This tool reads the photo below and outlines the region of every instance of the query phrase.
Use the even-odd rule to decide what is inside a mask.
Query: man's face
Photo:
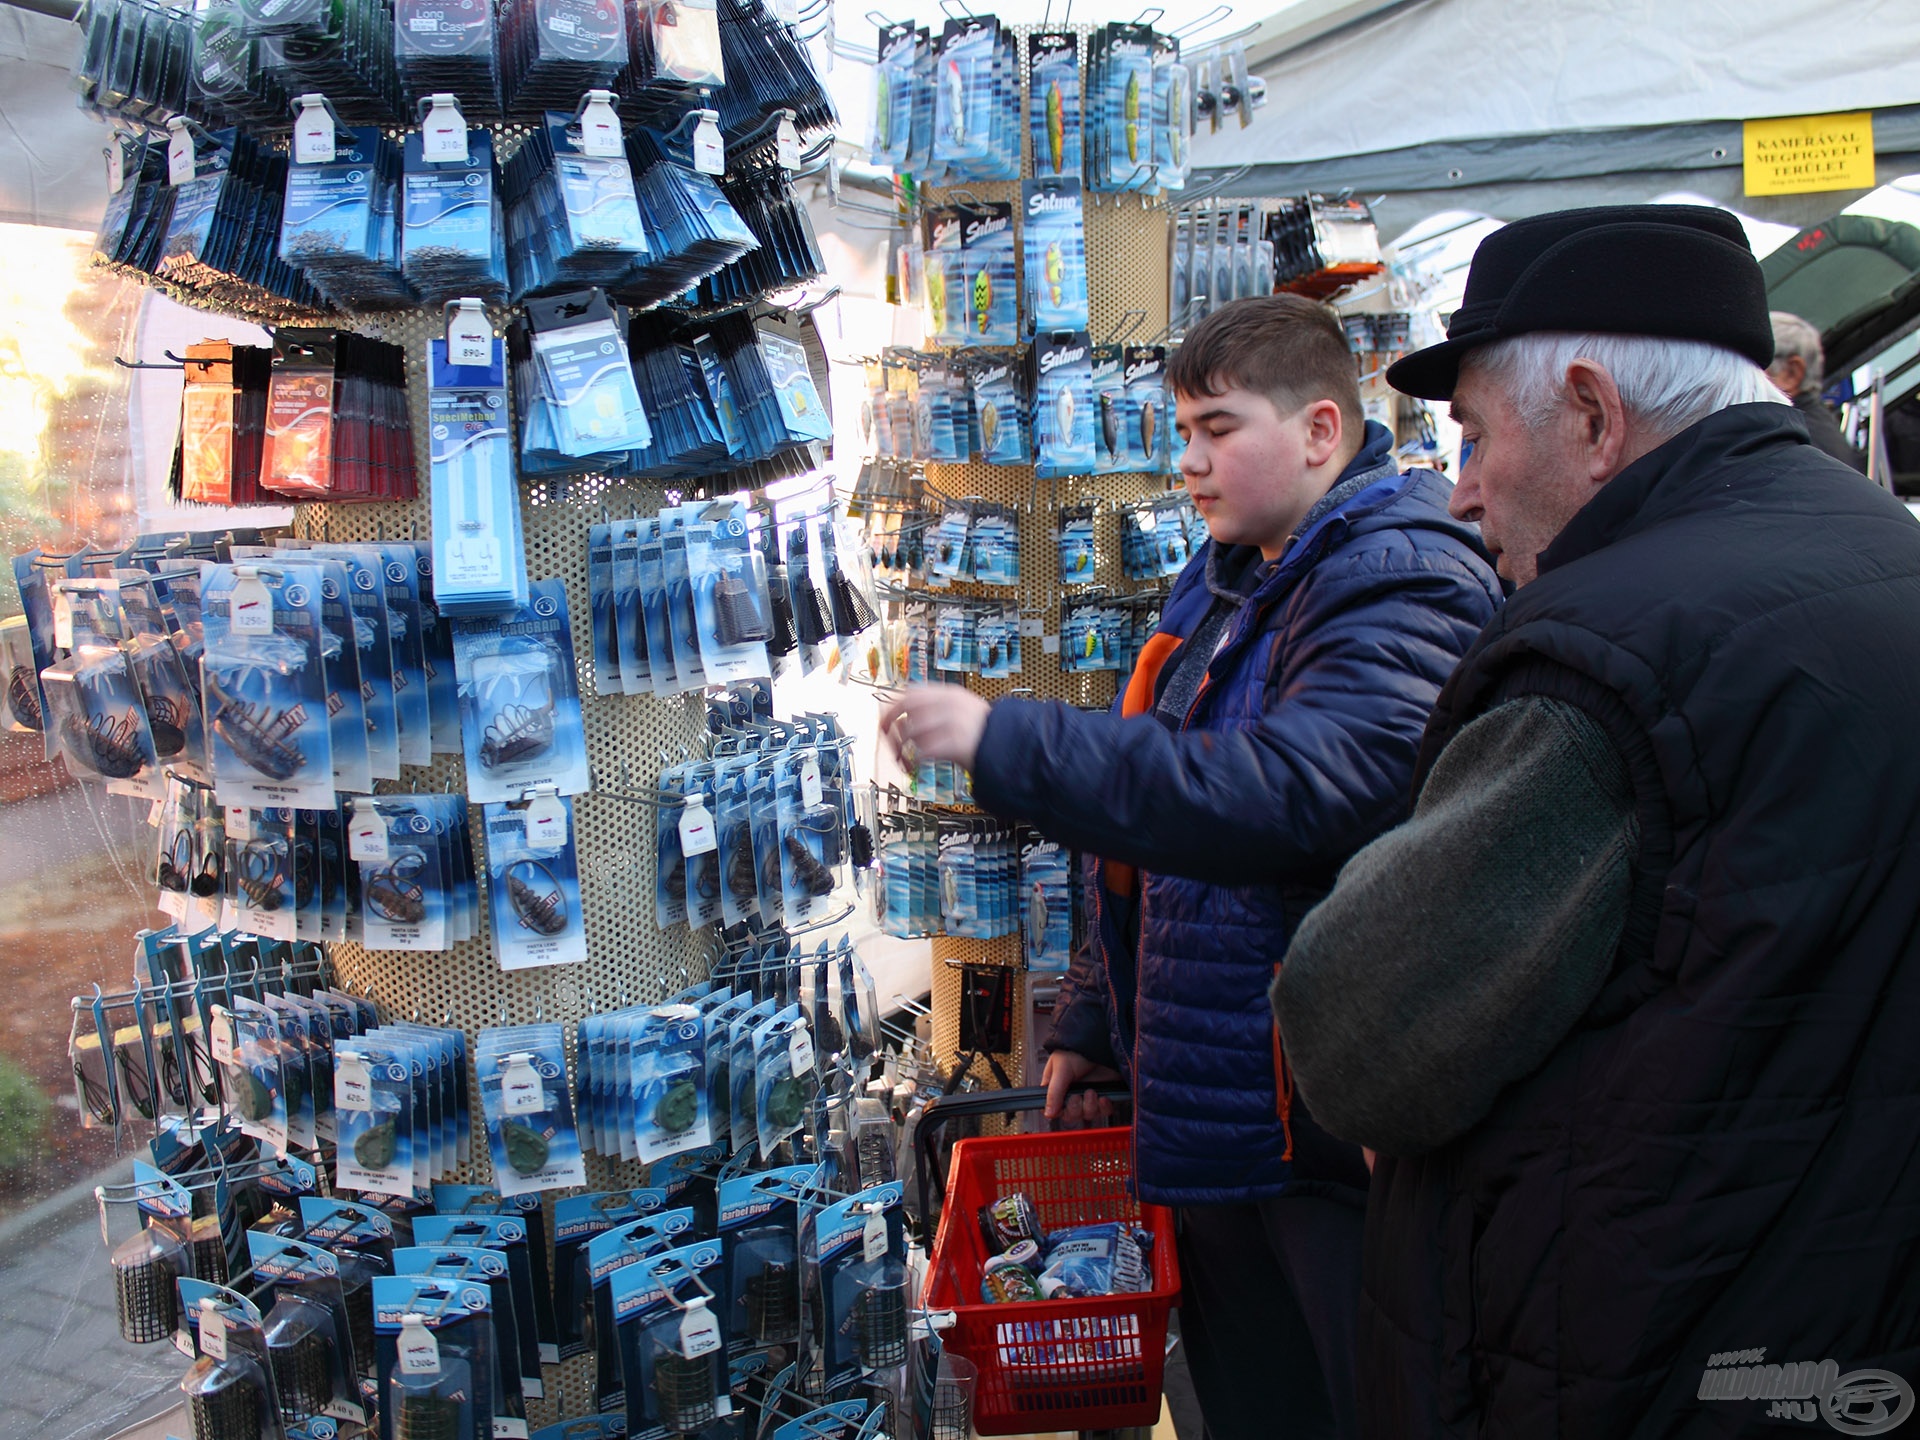
[[[1565,407],[1557,406],[1536,430],[1528,428],[1503,391],[1469,364],[1462,368],[1451,403],[1451,414],[1462,430],[1463,447],[1471,446],[1449,503],[1450,514],[1462,520],[1477,521],[1500,574],[1519,586],[1537,578],[1537,557],[1593,495],[1586,452],[1578,443],[1580,419]]]
[[[1326,465],[1340,440],[1338,409],[1331,401],[1316,402],[1283,417],[1265,395],[1231,387],[1218,395],[1176,395],[1176,426],[1188,444],[1180,466],[1187,491],[1218,545],[1256,545],[1269,560],[1277,555],[1296,526],[1326,487],[1324,474],[1318,492],[1310,493],[1313,468]]]

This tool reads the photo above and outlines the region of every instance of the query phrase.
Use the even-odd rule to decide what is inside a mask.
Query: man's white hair
[[[1705,342],[1638,335],[1556,332],[1536,332],[1496,341],[1468,352],[1461,363],[1499,386],[1529,429],[1539,428],[1561,401],[1567,370],[1576,359],[1586,359],[1605,369],[1615,382],[1629,418],[1662,438],[1670,437],[1712,413],[1737,404],[1757,402],[1789,403],[1762,368],[1740,354]]]

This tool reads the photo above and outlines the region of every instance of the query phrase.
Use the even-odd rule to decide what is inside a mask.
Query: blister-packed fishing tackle
[[[211,738],[214,784],[223,804],[315,807],[332,803],[331,731],[326,710],[319,567],[308,565],[210,565],[202,583],[202,619],[205,635],[201,686]]]
[[[515,800],[531,789],[551,788],[563,795],[581,794],[590,786],[563,582],[555,578],[532,583],[530,605],[506,620],[457,622],[455,649],[470,797],[483,803]]]
[[[583,962],[587,957],[581,905],[572,802],[556,794],[535,794],[524,802],[485,805],[483,823],[487,849],[490,903],[497,956],[503,969],[512,970],[541,965]]]
[[[554,1023],[486,1030],[479,1037],[476,1054],[497,1187],[504,1196],[585,1184],[585,1176],[569,1090],[562,1027]]]
[[[1033,426],[1036,473],[1044,478],[1092,473],[1096,462],[1095,430],[1098,422],[1093,395],[1092,345],[1085,332],[1056,331],[1039,337],[1034,344]]]

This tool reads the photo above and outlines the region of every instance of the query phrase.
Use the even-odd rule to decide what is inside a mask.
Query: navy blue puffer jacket
[[[1342,476],[1371,482],[1297,538],[1226,625],[1204,685],[1178,732],[1149,714],[1182,645],[1214,604],[1206,573],[1242,572],[1258,553],[1204,545],[1180,576],[1122,696],[1106,715],[1053,702],[1003,702],[994,707],[975,763],[975,799],[993,814],[1022,820],[1089,855],[1090,936],[1064,983],[1051,1044],[1121,1068],[1136,1091],[1136,1174],[1143,1199],[1164,1204],[1230,1203],[1269,1198],[1289,1189],[1359,1198],[1368,1181],[1358,1150],[1319,1131],[1292,1090],[1266,994],[1295,929],[1353,853],[1406,816],[1417,746],[1440,686],[1499,603],[1500,589],[1473,528],[1447,516],[1448,484],[1430,471],[1396,472],[1387,431],[1369,424],[1367,444]]]

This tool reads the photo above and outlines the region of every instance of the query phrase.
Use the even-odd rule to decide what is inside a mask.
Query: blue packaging
[[[479,365],[449,363],[446,339],[437,337],[429,340],[427,363],[435,606],[440,614],[455,617],[511,613],[528,603],[527,565],[508,418],[504,345],[495,337],[486,342],[490,359]]]
[[[468,129],[465,158],[441,161],[425,159],[421,131],[410,132],[405,139],[401,221],[401,269],[425,305],[436,307],[453,298],[472,297],[495,303],[508,298],[503,222],[496,195],[492,135],[484,129]]]
[[[476,1046],[476,1063],[496,1186],[503,1197],[536,1191],[584,1186],[585,1174],[569,1090],[563,1026],[548,1024],[482,1030]]]
[[[470,799],[482,803],[521,799],[529,790],[550,788],[565,796],[583,793],[592,785],[582,729],[564,582],[556,578],[532,582],[530,605],[505,620],[457,622],[455,630],[455,660],[460,694]]]
[[[1077,34],[1068,31],[1035,33],[1028,38],[1029,79],[1028,124],[1032,174],[1036,177],[1078,177],[1082,169],[1082,118],[1079,46]]]
[[[1084,212],[1080,181],[1070,178],[1023,181],[1022,196],[1026,216],[1023,237],[1026,316],[1029,334],[1088,329],[1089,313]]]
[[[1033,425],[1036,474],[1043,478],[1093,473],[1095,459],[1094,433],[1096,421],[1093,398],[1091,342],[1085,332],[1055,331],[1037,338],[1034,345]]]
[[[1015,241],[1011,203],[993,203],[966,208],[962,221],[966,316],[960,343],[972,346],[1011,346],[1020,342],[1020,332]]]
[[[581,908],[572,801],[557,795],[538,795],[523,803],[489,803],[483,809],[493,930],[497,957],[503,971],[586,961],[587,951]]]

